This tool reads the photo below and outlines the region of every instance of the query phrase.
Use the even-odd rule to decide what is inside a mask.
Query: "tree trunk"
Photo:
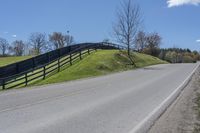
[[[134,61],[132,60],[130,50],[130,45],[128,45],[128,50],[127,48],[128,56],[129,60],[131,61],[131,65],[134,65],[136,68],[136,65]]]
[[[130,46],[128,44],[128,56],[130,56]]]

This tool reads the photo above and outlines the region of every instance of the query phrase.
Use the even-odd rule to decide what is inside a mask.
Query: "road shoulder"
[[[195,131],[197,123],[198,123],[197,115],[197,111],[195,110],[196,104],[195,102],[197,97],[197,93],[200,93],[200,68],[198,68],[191,80],[184,90],[182,91],[180,95],[176,100],[164,113],[155,123],[149,131],[149,133],[192,133]]]

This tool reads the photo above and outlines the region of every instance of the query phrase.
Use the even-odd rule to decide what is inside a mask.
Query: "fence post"
[[[72,56],[70,52],[70,65],[72,65]]]
[[[58,72],[60,72],[60,57],[58,60]]]
[[[33,57],[32,59],[33,65],[33,69],[35,66],[35,61]]]
[[[48,64],[50,61],[50,56],[49,51],[47,54],[48,58],[47,56],[48,60]]]
[[[16,70],[15,68],[16,75],[19,71],[19,66],[17,62],[16,65]]]
[[[46,67],[44,65],[43,70],[43,79],[45,79],[46,75]]]
[[[25,86],[29,85],[28,84],[27,73],[25,75]]]
[[[81,60],[82,60],[82,56],[81,49],[79,53],[80,59]]]
[[[90,49],[88,49],[88,54],[90,54]]]
[[[2,79],[2,88],[4,91],[5,87],[5,79]]]

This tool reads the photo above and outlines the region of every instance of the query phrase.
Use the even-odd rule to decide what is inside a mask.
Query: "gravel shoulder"
[[[195,133],[200,132],[200,130],[198,114],[200,111],[198,112],[200,109],[198,106],[197,108],[197,99],[200,98],[200,95],[198,96],[200,93],[200,68],[199,67],[197,71],[196,71],[188,85],[187,85],[180,95],[176,100],[161,116],[155,123],[149,131],[149,133]]]

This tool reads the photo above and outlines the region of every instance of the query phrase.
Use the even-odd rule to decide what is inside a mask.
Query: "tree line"
[[[190,63],[195,62],[199,60],[200,60],[200,56],[199,52],[195,50],[196,51],[191,51],[190,49],[176,48],[177,47],[171,48],[160,48],[160,46],[162,43],[162,39],[159,35],[158,33],[154,33],[146,34],[145,32],[141,31],[136,35],[135,42],[135,49],[139,52],[140,52],[154,56],[155,56],[163,60],[165,60],[171,63]]]
[[[165,60],[171,63],[192,63],[200,60],[200,56],[199,52],[195,50],[193,51],[189,50],[191,49],[174,48],[170,48],[166,49],[160,49],[160,52],[158,57],[163,60]]]
[[[22,40],[17,40],[13,41],[10,45],[8,42],[5,38],[0,38],[0,56],[15,56],[32,55],[37,55],[53,50],[67,46],[68,46],[74,43],[74,39],[73,36],[59,32],[53,32],[53,33],[48,35],[48,37],[45,33],[41,33],[37,32],[36,33],[32,33],[29,37],[28,41],[26,42]]]

